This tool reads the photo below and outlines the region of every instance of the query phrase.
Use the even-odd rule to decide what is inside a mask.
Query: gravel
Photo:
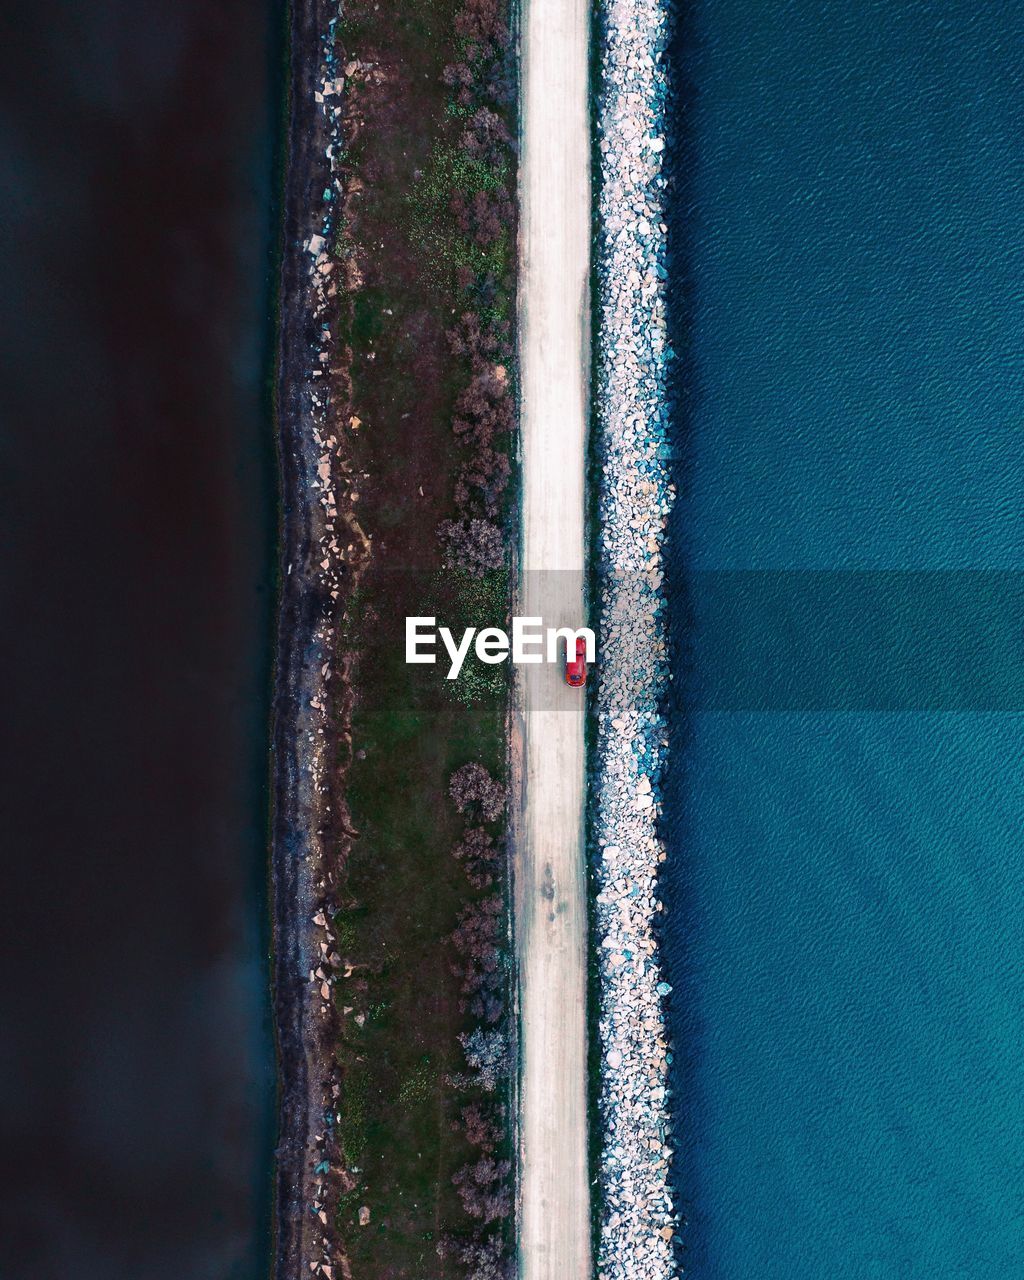
[[[654,924],[660,911],[656,874],[665,854],[658,837],[661,774],[665,757],[665,726],[656,709],[668,679],[662,592],[664,528],[674,495],[667,468],[666,362],[673,356],[667,340],[664,294],[665,238],[662,208],[665,80],[661,59],[668,27],[666,0],[605,0],[598,116],[600,167],[598,411],[603,473],[599,499],[602,655],[598,676],[596,913],[599,933],[602,1151],[601,1174],[603,1204],[598,1257],[598,1280],[655,1280],[673,1275],[676,1221],[669,1178],[671,1159],[667,1075],[671,1053],[665,1030],[663,1003],[672,990],[660,971]]]

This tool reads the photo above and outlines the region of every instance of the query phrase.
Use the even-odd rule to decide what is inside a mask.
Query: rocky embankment
[[[345,412],[348,399],[347,353],[332,333],[327,318],[353,282],[331,249],[345,197],[338,164],[344,120],[341,91],[367,74],[359,62],[341,68],[334,47],[333,0],[305,0],[291,8],[291,95],[280,290],[281,324],[277,396],[282,508],[282,566],[274,704],[272,864],[275,1005],[279,1064],[280,1130],[276,1155],[275,1280],[296,1280],[314,1273],[332,1280],[348,1266],[333,1237],[332,1207],[347,1184],[333,1157],[339,1087],[332,1068],[333,987],[342,965],[327,918],[338,865],[347,849],[347,817],[338,780],[343,773],[351,698],[345,661],[334,663],[337,617],[369,554],[369,542],[352,513],[353,475],[342,436],[359,425]]]
[[[600,986],[602,1194],[598,1271],[602,1280],[658,1280],[673,1273],[675,1218],[669,1181],[671,1154],[666,1076],[670,1059],[662,1005],[670,989],[661,976],[657,946],[658,866],[665,856],[658,837],[659,781],[665,757],[666,729],[658,709],[668,676],[662,590],[662,541],[673,494],[667,467],[666,363],[673,355],[667,341],[664,290],[665,227],[662,218],[665,78],[661,62],[668,20],[664,0],[615,0],[605,6],[597,113],[600,162],[598,269],[599,288],[598,393],[599,443],[603,472],[599,499],[602,651],[597,693],[596,908]]]

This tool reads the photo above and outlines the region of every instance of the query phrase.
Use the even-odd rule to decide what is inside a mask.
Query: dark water
[[[4,881],[0,1005],[0,1128],[4,1191],[0,1216],[0,1273],[7,1280],[46,1275],[102,1280],[195,1280],[261,1276],[267,1267],[273,1080],[265,964],[265,786],[272,595],[273,465],[264,387],[270,339],[271,200],[281,17],[268,0],[64,0],[54,5],[7,6],[0,49],[0,148],[5,189],[0,230],[2,611]]]
[[[1024,857],[1024,698],[1020,697],[1024,334],[1024,10],[1010,4],[966,3],[702,0],[682,13],[675,59],[679,171],[672,226],[677,345],[688,354],[677,383],[681,484],[673,553],[677,685],[692,698],[675,716],[675,765],[669,788],[669,931],[680,1202],[687,1216],[685,1263],[698,1280],[930,1279],[938,1273],[1001,1280],[1024,1267]]]

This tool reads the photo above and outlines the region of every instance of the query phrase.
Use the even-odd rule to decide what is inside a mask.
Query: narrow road
[[[582,626],[585,543],[584,469],[588,411],[590,205],[588,71],[589,5],[583,0],[524,0],[522,15],[522,124],[520,184],[520,343],[523,492],[522,573],[517,611],[552,625]],[[584,769],[584,694],[567,686],[558,666],[519,667],[519,710],[523,749],[523,806],[518,823],[515,868],[515,907],[520,1017],[519,1138],[520,1210],[519,1262],[521,1280],[590,1280],[590,1244],[586,1093],[586,907],[583,835]]]

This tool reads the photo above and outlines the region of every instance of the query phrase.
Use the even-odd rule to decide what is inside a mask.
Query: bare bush
[[[506,1252],[500,1236],[492,1235],[484,1239],[460,1247],[458,1254],[460,1262],[468,1268],[466,1280],[512,1280],[514,1272],[513,1260]]]
[[[483,322],[476,310],[467,310],[461,314],[456,322],[446,333],[450,350],[454,355],[467,357],[471,363],[474,376],[486,366],[490,366],[493,374],[495,361],[510,359],[513,353],[510,337],[510,328],[508,320],[500,320],[492,314]]]
[[[494,873],[501,851],[489,833],[483,827],[473,827],[468,829],[453,850],[453,856],[462,863],[468,880],[475,889],[482,889],[489,887],[494,881]]]
[[[473,1164],[465,1166],[453,1176],[452,1181],[458,1190],[465,1211],[471,1216],[479,1219],[486,1224],[507,1218],[511,1211],[511,1189],[508,1182],[512,1164],[506,1160],[497,1161],[488,1156],[483,1156]]]
[[[455,31],[461,42],[459,61],[446,67],[443,74],[444,82],[454,89],[459,105],[469,108],[478,108],[489,103],[495,106],[503,106],[511,102],[514,90],[514,81],[509,53],[510,35],[499,0],[465,0],[455,19]]]
[[[453,1126],[457,1131],[461,1129],[470,1145],[480,1148],[486,1154],[493,1154],[502,1138],[502,1131],[498,1121],[489,1114],[482,1103],[474,1102],[463,1108],[460,1118]]]
[[[487,248],[501,238],[514,223],[514,208],[510,194],[505,187],[500,186],[492,190],[479,190],[471,194],[457,193],[451,198],[450,207],[460,232],[471,239],[479,248]]]
[[[495,1092],[499,1081],[505,1078],[509,1071],[509,1048],[507,1038],[501,1030],[478,1028],[471,1033],[462,1033],[458,1038],[463,1048],[467,1063],[474,1074],[468,1078],[460,1077],[455,1083],[480,1088],[489,1093]]]
[[[508,157],[513,148],[513,140],[502,117],[483,105],[472,113],[460,138],[460,147],[470,158],[497,169]]]
[[[500,944],[503,918],[503,903],[500,895],[493,895],[466,905],[460,912],[458,926],[449,938],[456,952],[456,958],[451,965],[452,972],[461,980],[461,1009],[472,1014],[486,1024],[496,1024],[505,1012],[503,998],[505,970]]]
[[[485,822],[495,821],[503,814],[507,801],[507,788],[492,777],[487,769],[477,762],[469,762],[458,769],[452,774],[449,784],[449,793],[460,813],[468,814]]]
[[[438,528],[438,534],[445,551],[444,562],[446,567],[462,569],[476,577],[482,577],[486,571],[501,568],[505,561],[505,540],[501,529],[490,521],[479,519],[470,519],[462,521],[443,521]]]
[[[514,424],[514,409],[506,372],[502,366],[475,360],[475,373],[470,383],[457,398],[452,428],[454,433],[469,449],[469,456],[459,472],[454,495],[459,512],[465,522],[485,517],[492,519],[498,515],[501,496],[507,487],[511,473],[511,464],[502,443]],[[463,349],[470,350],[469,343],[484,341],[479,328],[467,315],[460,331],[454,331],[455,342]]]
[[[453,432],[467,443],[478,446],[490,446],[498,436],[510,431],[514,424],[514,409],[506,376],[501,374],[493,367],[487,366],[476,373],[469,384],[460,394],[456,401]]]
[[[467,512],[478,511],[490,518],[495,518],[499,513],[501,497],[508,485],[511,475],[511,463],[508,455],[486,446],[477,450],[469,461],[464,464],[457,477],[455,489],[455,500],[460,509]]]

